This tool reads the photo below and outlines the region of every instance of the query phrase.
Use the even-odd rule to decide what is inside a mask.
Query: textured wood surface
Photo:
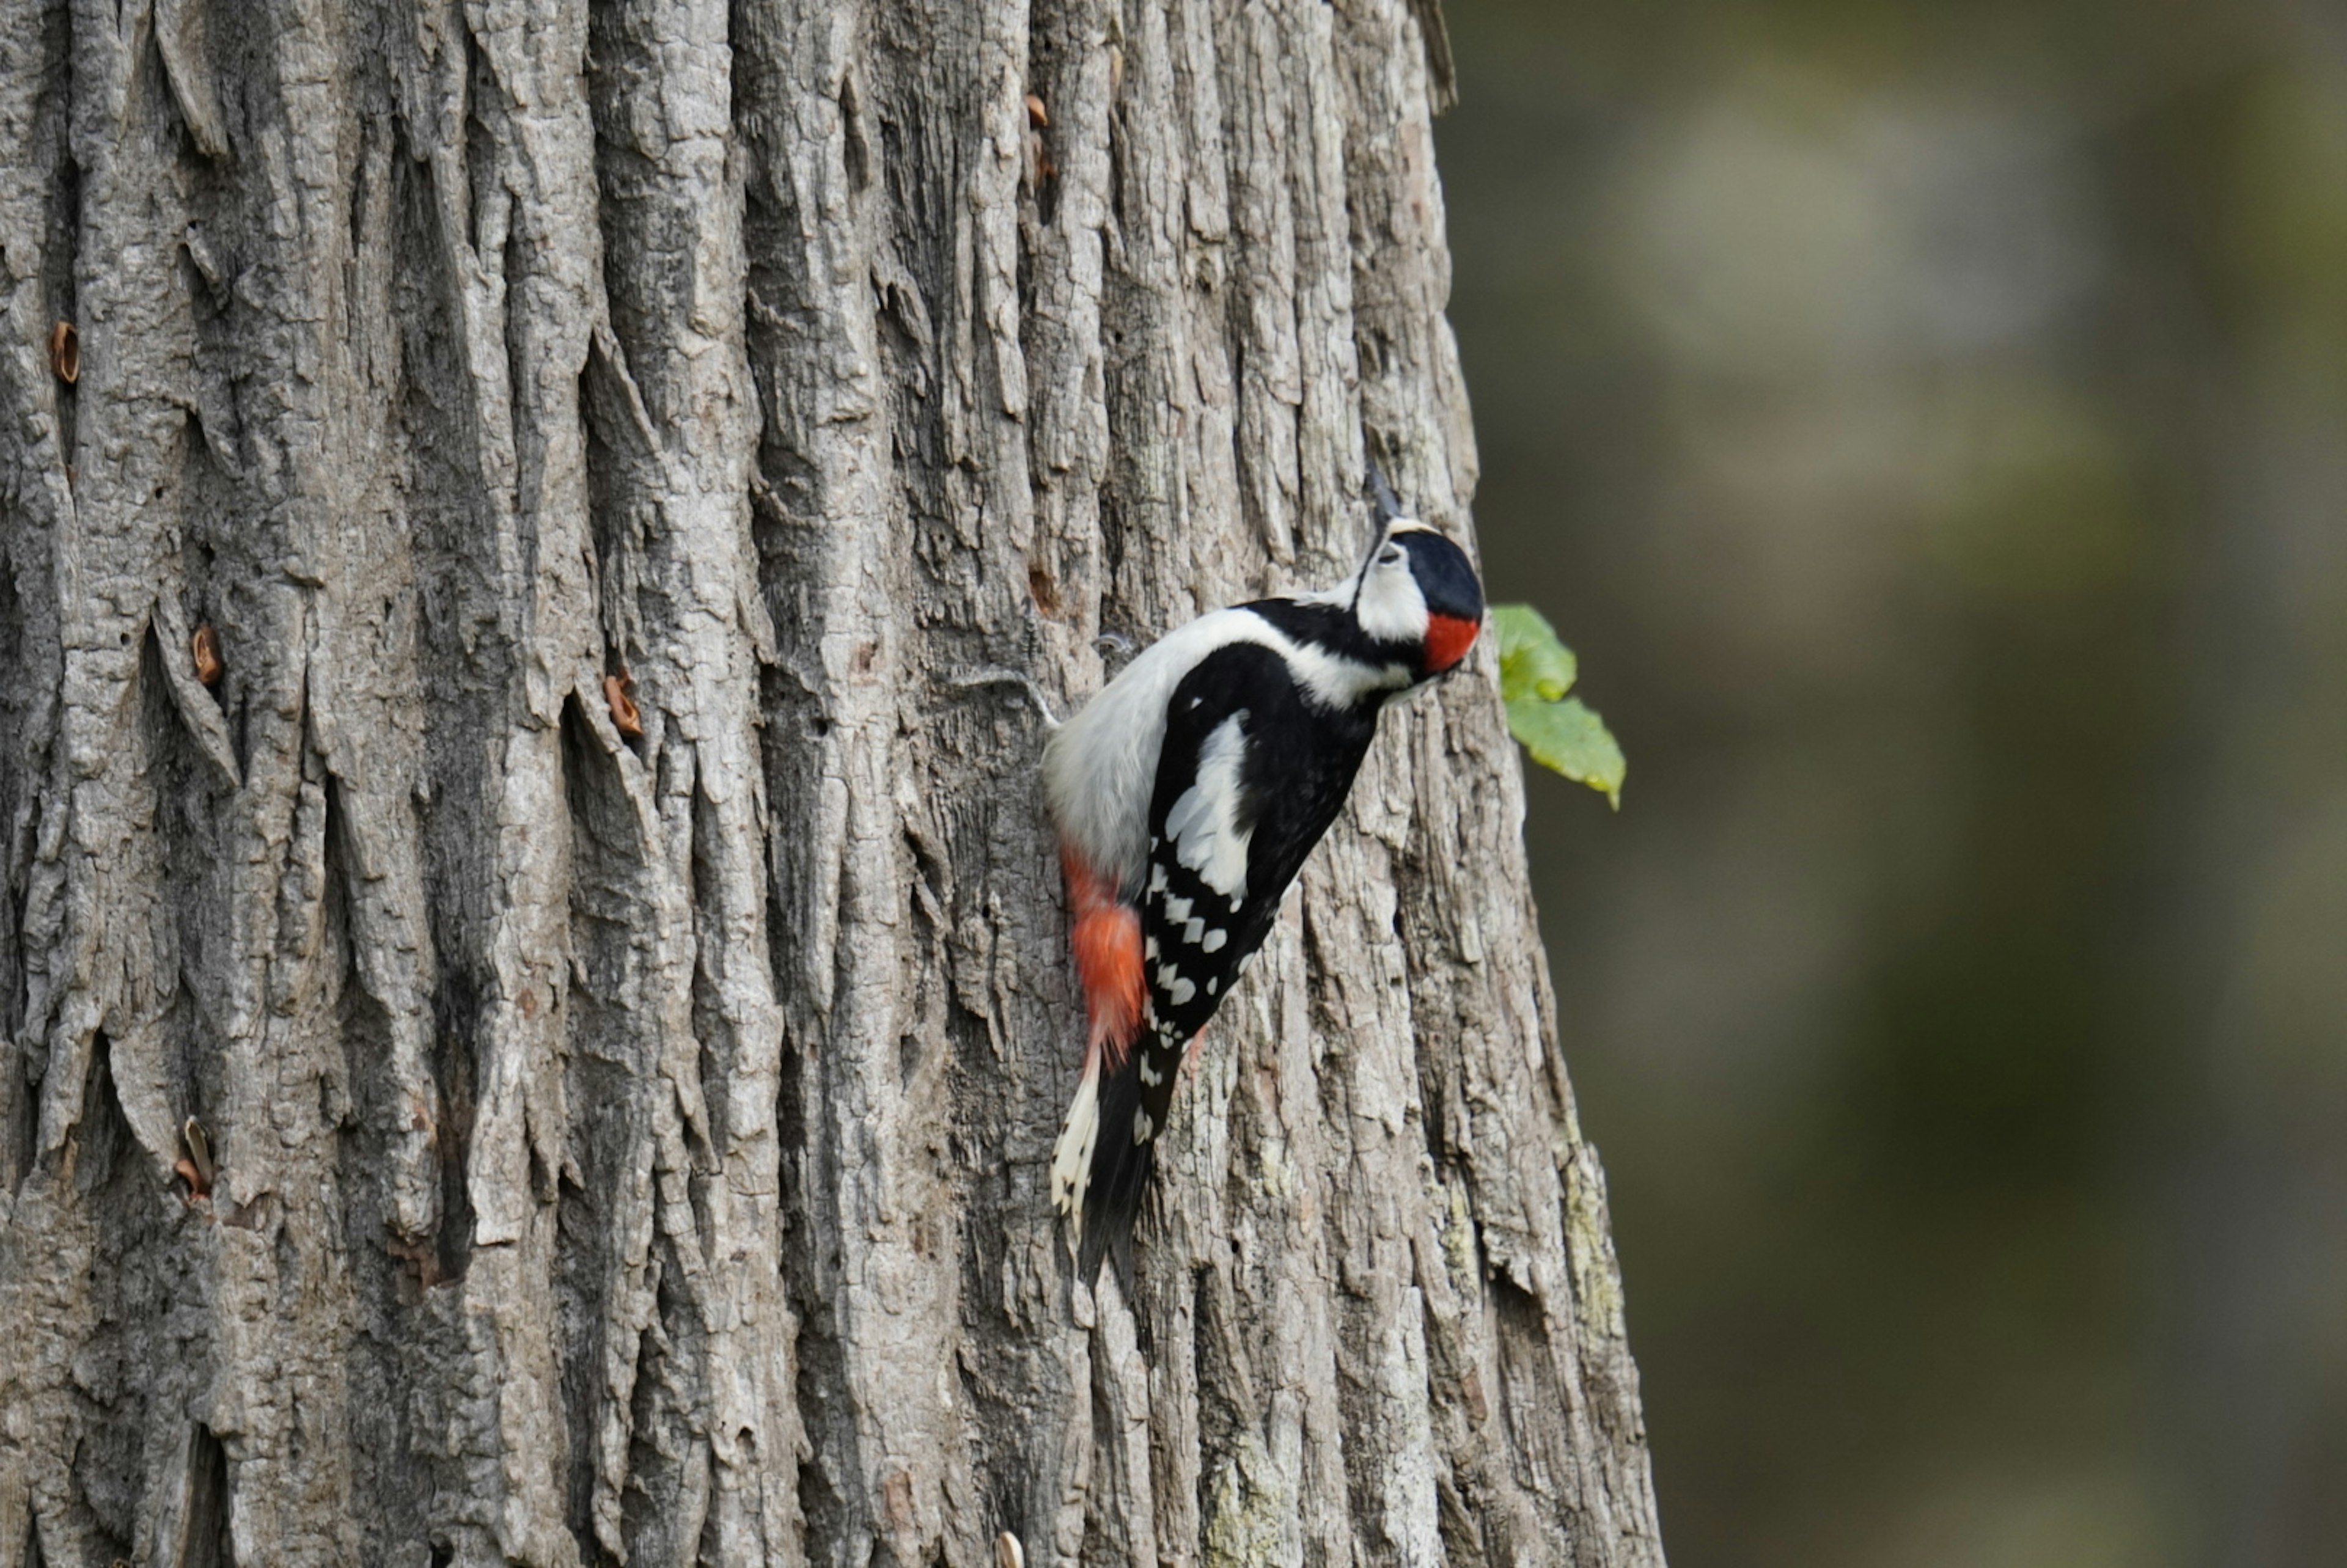
[[[0,0],[0,1564],[987,1563],[1008,1529],[1033,1563],[1660,1563],[1599,1167],[1577,1132],[1522,863],[1520,783],[1482,649],[1465,675],[1399,712],[1179,1102],[1133,1291],[1074,1286],[1044,1184],[1081,1035],[1036,772],[1044,723],[1101,684],[1102,631],[1141,642],[1207,606],[1340,574],[1368,538],[1364,459],[1463,538],[1475,462],[1454,347],[1429,112],[1449,69],[1430,0],[834,3],[825,0]],[[77,378],[50,362],[56,321],[76,325]],[[216,1168],[178,1174],[196,1117]]]

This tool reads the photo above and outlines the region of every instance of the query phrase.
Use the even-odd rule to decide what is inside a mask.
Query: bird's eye
[[[1382,550],[1378,558],[1378,564],[1389,567],[1400,563],[1405,553],[1399,546],[1389,545]]]

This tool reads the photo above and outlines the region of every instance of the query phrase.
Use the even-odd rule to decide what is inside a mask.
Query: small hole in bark
[[[209,1195],[216,1175],[215,1164],[209,1133],[196,1117],[189,1116],[181,1131],[185,1155],[175,1167],[189,1184],[191,1197],[201,1198]]]
[[[643,733],[640,710],[632,698],[632,679],[622,667],[617,673],[604,677],[603,685],[614,727],[625,737],[641,738]]]
[[[218,634],[209,622],[198,626],[191,638],[191,654],[195,673],[201,683],[208,687],[215,686],[221,677],[224,668]]]
[[[1061,602],[1056,584],[1046,568],[1039,563],[1029,566],[1028,579],[1030,594],[1039,610],[1046,616],[1055,616],[1061,611]]]

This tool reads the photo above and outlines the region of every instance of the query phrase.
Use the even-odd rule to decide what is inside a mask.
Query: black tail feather
[[[1120,1278],[1131,1282],[1133,1235],[1154,1169],[1154,1139],[1137,1143],[1133,1136],[1135,1116],[1143,1107],[1139,1069],[1141,1051],[1134,1050],[1102,1086],[1097,1134],[1084,1197],[1079,1272],[1087,1284],[1095,1281],[1102,1257],[1113,1255]]]

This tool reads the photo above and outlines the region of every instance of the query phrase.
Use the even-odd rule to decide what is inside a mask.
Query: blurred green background
[[[2347,7],[2261,0],[1943,5],[1845,0],[1449,0],[1462,99],[1438,126],[1456,270],[1453,312],[1482,447],[1478,519],[1495,596],[1536,602],[1582,656],[1583,686],[1631,758],[1623,812],[1554,777],[1534,777],[1528,828],[1584,1126],[1606,1158],[1670,1557],[1677,1568],[2113,1568],[2347,1564]]]

